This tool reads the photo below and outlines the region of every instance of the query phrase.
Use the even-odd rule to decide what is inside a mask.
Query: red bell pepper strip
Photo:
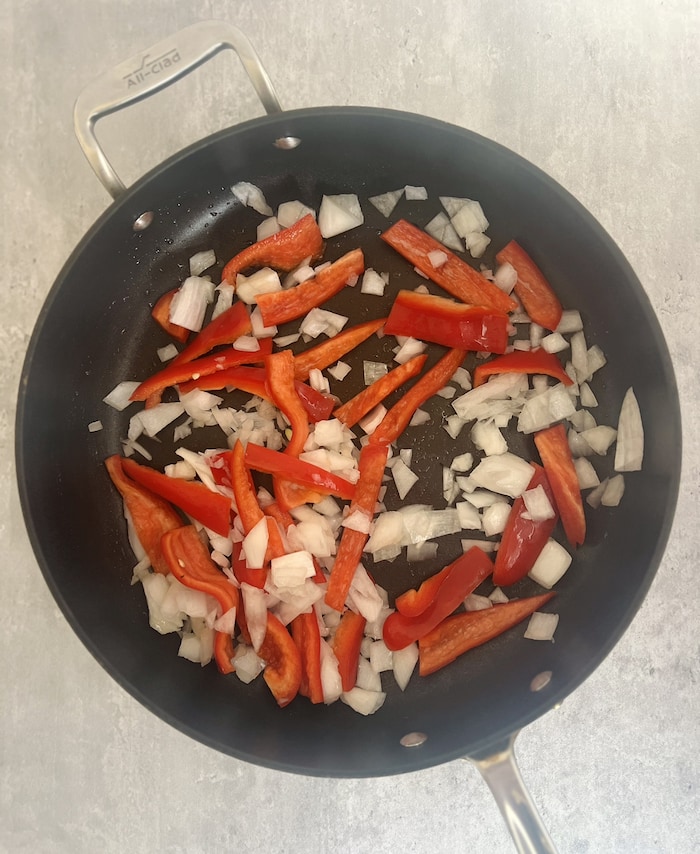
[[[151,315],[156,322],[170,335],[182,343],[185,343],[191,331],[179,325],[171,323],[169,319],[170,313],[170,308],[172,301],[179,289],[175,288],[162,295],[155,304],[152,310]]]
[[[170,364],[170,367],[197,359],[220,345],[231,344],[238,338],[251,332],[252,327],[246,304],[237,300],[233,305],[207,324]]]
[[[514,600],[482,610],[457,614],[447,618],[429,633],[419,640],[419,671],[421,676],[426,676],[444,667],[469,650],[491,640],[519,623],[549,601],[555,595],[554,591],[537,596]]]
[[[301,683],[299,693],[309,698],[313,704],[323,703],[324,697],[321,676],[320,643],[321,639],[317,616],[313,609],[308,613],[303,613],[297,616],[291,623],[291,630],[293,639],[300,652],[302,668]]]
[[[249,568],[242,553],[242,543],[237,542],[233,544],[233,549],[231,565],[233,572],[236,578],[241,584],[246,583],[259,589],[263,589],[268,575],[268,570],[265,568]]]
[[[308,379],[310,371],[314,369],[322,370],[340,359],[358,346],[384,325],[386,318],[381,318],[356,325],[315,346],[295,355],[295,376],[297,380],[303,381]]]
[[[266,662],[263,677],[280,707],[284,707],[292,701],[298,692],[301,683],[302,673],[301,655],[289,632],[281,622],[272,613],[268,612],[265,638],[258,653],[261,659]]]
[[[146,400],[153,394],[157,394],[166,388],[188,382],[235,367],[263,361],[265,356],[272,352],[272,340],[268,338],[259,340],[260,348],[257,352],[240,351],[233,348],[181,364],[171,364],[154,374],[138,386],[132,394],[130,399],[135,401]]]
[[[122,459],[122,466],[125,474],[145,487],[175,505],[210,529],[222,536],[228,536],[230,531],[230,516],[231,504],[230,499],[221,494],[212,492],[202,483],[169,477],[153,469],[141,465],[130,459]]]
[[[224,455],[225,462],[229,467],[229,471],[237,512],[246,536],[264,516],[257,499],[256,491],[245,460],[245,448],[242,442],[237,441],[232,450]]]
[[[528,351],[517,350],[507,354],[499,356],[487,362],[479,364],[473,372],[473,387],[475,388],[484,383],[490,375],[512,372],[516,373],[537,374],[548,375],[567,385],[571,385],[573,381],[566,372],[561,363],[554,354],[549,353],[541,348]]]
[[[325,302],[345,287],[351,277],[358,276],[364,271],[364,257],[361,249],[355,249],[343,256],[328,267],[320,271],[315,277],[289,289],[260,295],[257,299],[264,325],[273,326],[298,318]]]
[[[450,571],[443,580],[432,603],[417,617],[408,617],[397,611],[389,615],[384,624],[383,631],[383,641],[390,650],[402,649],[429,633],[457,608],[493,571],[493,565],[490,559],[480,547],[474,546],[450,565]]]
[[[412,387],[386,414],[369,439],[371,444],[388,444],[394,442],[402,433],[419,407],[446,384],[461,364],[466,354],[464,350],[455,349],[450,351],[444,356],[415,383]]]
[[[217,390],[227,387],[234,388],[260,397],[267,400],[273,400],[267,379],[266,369],[259,367],[240,366],[209,374],[180,384],[180,390],[184,395],[196,388],[207,391]],[[328,419],[337,401],[332,397],[319,392],[302,382],[295,381],[295,388],[307,412],[308,419],[314,422]]]
[[[304,504],[314,504],[322,500],[324,496],[320,493],[308,487],[301,486],[291,481],[283,479],[279,477],[273,477],[273,486],[276,500],[279,506],[287,512]]]
[[[332,641],[332,649],[338,661],[338,668],[342,686],[344,692],[350,691],[356,685],[360,651],[366,623],[365,618],[351,610],[346,610],[341,618]]]
[[[403,290],[397,295],[384,328],[385,334],[408,336],[450,347],[473,351],[485,351],[495,353],[505,353],[508,343],[509,318],[505,313],[489,308],[465,305],[435,295]]]
[[[471,305],[487,307],[506,313],[516,309],[516,303],[508,295],[437,241],[420,229],[405,220],[399,220],[380,236],[387,243],[432,281],[463,302]],[[437,251],[442,252],[447,256],[447,261],[436,269],[430,261],[429,253]]]
[[[239,594],[237,589],[223,574],[211,559],[209,552],[194,526],[188,525],[164,534],[162,541],[163,552],[170,571],[176,579],[189,588],[201,591],[216,599],[223,614],[235,607],[237,615],[239,608]],[[233,656],[232,636],[218,631],[215,634],[214,649],[214,657],[221,673],[232,673],[235,669],[231,660]]]
[[[287,454],[297,456],[302,452],[309,433],[308,416],[296,389],[294,375],[294,358],[290,350],[283,350],[265,358],[268,386],[274,403],[285,416],[291,425],[292,431],[292,436],[285,450]]]
[[[340,420],[349,428],[353,427],[357,422],[390,394],[400,387],[404,383],[418,374],[422,368],[427,358],[426,354],[420,354],[410,359],[392,370],[372,383],[357,395],[334,411],[334,417]]]
[[[584,543],[586,529],[586,519],[577,475],[568,441],[565,426],[559,424],[535,433],[534,440],[545,470],[568,541],[573,547]]]
[[[349,500],[355,496],[355,485],[344,478],[327,471],[317,466],[285,454],[250,442],[247,446],[245,453],[245,462],[248,467],[254,470],[283,476],[285,479],[323,494],[331,494]]]
[[[235,286],[237,273],[254,266],[269,266],[279,270],[288,271],[293,269],[308,257],[315,258],[320,256],[323,245],[323,240],[318,226],[313,216],[308,214],[288,228],[255,243],[240,252],[227,263],[222,272],[222,281]]]
[[[521,495],[514,502],[507,521],[496,556],[493,578],[494,584],[501,586],[514,584],[528,573],[550,536],[558,520],[557,505],[545,471],[541,466],[533,463],[533,475],[528,485],[528,490],[542,486],[555,512],[551,519],[536,521],[527,517],[525,503]]]
[[[433,602],[437,596],[441,586],[452,570],[452,563],[437,573],[431,576],[421,583],[418,589],[409,589],[395,599],[395,609],[405,617],[412,618],[421,615]]]
[[[131,516],[136,533],[148,556],[154,571],[167,575],[169,570],[162,552],[161,541],[163,534],[170,530],[183,526],[183,521],[177,512],[169,503],[159,496],[133,481],[124,474],[121,457],[116,454],[105,459],[105,465],[112,482],[121,495]]]
[[[342,611],[368,535],[350,528],[344,527],[334,564],[330,574],[325,600],[328,605],[338,611]],[[360,477],[356,485],[355,497],[350,506],[350,512],[358,510],[372,517],[374,513],[388,454],[387,446],[368,443],[361,450],[359,461]]]
[[[515,286],[515,292],[521,301],[527,313],[532,320],[547,329],[554,331],[559,324],[562,314],[562,306],[548,281],[536,264],[519,244],[513,240],[497,253],[496,258],[499,264],[510,263],[515,269],[518,276]]]

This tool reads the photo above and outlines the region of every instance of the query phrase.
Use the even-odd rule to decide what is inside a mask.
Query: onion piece
[[[542,485],[539,485],[532,489],[529,489],[522,493],[522,496],[528,516],[532,521],[543,521],[555,517],[555,512]]]
[[[567,418],[575,412],[575,406],[563,383],[558,383],[542,393],[534,396],[525,401],[518,419],[517,429],[521,432],[528,434],[547,428],[556,422]]]
[[[337,335],[347,323],[348,317],[324,309],[314,308],[305,316],[300,325],[300,332],[304,335],[314,338],[323,333],[330,337]]]
[[[277,220],[280,225],[285,228],[292,226],[306,215],[311,214],[316,220],[316,211],[302,203],[301,201],[296,200],[285,202],[279,205],[277,212]]]
[[[574,466],[576,470],[579,486],[582,490],[591,488],[599,485],[600,481],[598,476],[593,466],[589,460],[584,457],[579,457],[574,460]]]
[[[437,557],[438,544],[434,542],[424,541],[425,542],[414,544],[408,544],[406,552],[406,559],[408,563],[420,562],[426,560],[433,560]]]
[[[213,266],[216,262],[216,255],[214,249],[199,251],[189,258],[189,263],[190,275],[195,277],[199,276],[206,270]]]
[[[369,649],[369,660],[372,667],[377,674],[393,669],[393,654],[386,645],[383,640],[376,640],[371,645]]]
[[[199,638],[193,634],[183,634],[177,655],[195,663],[201,663],[201,643]]]
[[[375,585],[360,562],[356,568],[348,595],[348,601],[351,607],[365,618],[368,623],[373,623],[378,619],[384,607],[384,602]]]
[[[356,683],[356,687],[364,689],[368,691],[377,692],[381,692],[382,685],[380,676],[371,666],[367,658],[360,656],[358,663],[358,669]]]
[[[210,301],[210,296],[212,292],[212,283],[208,280],[200,277],[190,276],[182,283],[171,303],[169,314],[169,322],[195,332],[199,332],[202,327],[207,306]]]
[[[488,597],[494,604],[505,604],[510,601],[507,595],[503,591],[500,587],[496,587]]]
[[[326,370],[335,380],[342,381],[352,369],[348,364],[342,361],[338,361],[335,366]]]
[[[605,455],[611,445],[615,440],[618,432],[613,428],[605,425],[602,425],[581,431],[581,436],[593,450],[597,455]]]
[[[371,268],[367,268],[362,277],[361,293],[366,294],[382,296],[384,292],[387,282],[384,277]]]
[[[273,211],[267,203],[261,189],[252,183],[246,182],[239,182],[231,187],[232,194],[243,204],[254,209],[259,213],[268,217],[272,215]]]
[[[427,200],[428,195],[427,189],[423,186],[406,185],[404,188],[405,197],[407,201],[418,200]]]
[[[507,452],[500,455],[487,457],[481,461],[469,476],[476,484],[494,492],[516,498],[526,489],[532,477],[532,467],[529,463],[513,454]]]
[[[265,664],[257,655],[252,647],[242,643],[237,646],[234,656],[233,661],[235,672],[239,679],[247,685],[251,682],[264,670]]]
[[[122,411],[135,401],[130,400],[132,394],[141,383],[133,381],[121,381],[103,398],[103,402],[118,411]]]
[[[417,409],[409,422],[409,426],[413,427],[420,426],[427,423],[431,421],[431,417],[429,413],[421,409]]]
[[[254,569],[260,569],[264,567],[265,563],[265,554],[267,549],[269,536],[268,533],[267,518],[263,516],[256,524],[245,537],[242,544],[242,547],[246,562],[249,568]]]
[[[477,508],[468,501],[462,501],[456,503],[456,508],[460,525],[463,530],[480,530],[482,527],[482,520]]]
[[[461,240],[457,234],[449,218],[444,212],[439,212],[425,227],[425,232],[448,248],[459,252],[464,251],[464,246]]]
[[[340,194],[329,196],[323,195],[318,217],[319,228],[324,240],[357,227],[363,224],[364,218],[357,195],[353,194]]]
[[[480,232],[469,232],[465,237],[465,244],[467,249],[473,258],[481,258],[491,241],[491,238]]]
[[[485,535],[489,537],[503,532],[511,511],[511,505],[505,502],[499,501],[485,508],[482,514],[482,525]]]
[[[568,348],[569,344],[563,336],[559,332],[555,332],[543,337],[541,341],[541,345],[544,350],[549,353],[555,353],[560,352]]]
[[[469,452],[466,452],[457,456],[452,460],[451,467],[453,471],[460,472],[467,472],[472,468],[474,461],[473,455]]]
[[[546,641],[553,641],[555,631],[557,627],[559,619],[559,615],[540,612],[534,612],[531,617],[523,637],[530,639]]]
[[[555,332],[562,334],[568,334],[580,331],[583,329],[583,325],[580,313],[576,310],[569,310],[563,310],[560,321]]]
[[[130,418],[129,438],[136,439],[142,432],[152,438],[173,421],[182,415],[186,409],[182,403],[162,403],[152,408],[143,410]]]
[[[471,432],[471,438],[476,448],[482,450],[486,456],[496,455],[505,453],[508,449],[507,443],[498,428],[493,421],[477,421],[474,425]]]
[[[617,443],[614,464],[615,471],[619,472],[636,471],[642,468],[644,449],[644,431],[639,406],[632,387],[626,391],[623,401],[618,422]]]
[[[624,478],[622,474],[618,474],[610,477],[601,496],[601,503],[603,506],[612,507],[618,506],[624,494]]]
[[[568,551],[555,540],[550,538],[544,546],[534,563],[528,574],[530,578],[543,587],[550,589],[560,580],[571,564],[572,558]]]
[[[216,620],[213,625],[214,630],[230,635],[233,635],[235,631],[236,613],[236,608],[232,607],[219,617]]]
[[[395,680],[401,691],[405,690],[409,682],[415,668],[419,656],[418,643],[412,643],[400,650],[394,651],[392,658],[393,671]]]
[[[256,238],[258,242],[282,231],[281,226],[276,217],[272,216],[262,221],[257,227],[256,234]]]
[[[420,478],[400,459],[397,459],[392,467],[392,474],[397,490],[400,499],[403,500],[411,489]]]
[[[321,638],[320,643],[321,679],[325,704],[331,704],[341,697],[342,693],[342,683],[338,668],[338,661],[331,647],[325,639]]]
[[[257,654],[265,638],[267,624],[267,604],[265,591],[244,582],[241,586],[246,622],[252,645]]]
[[[87,426],[88,432],[93,433],[101,431],[103,428],[103,423],[99,420],[94,420],[96,421],[89,422]]]
[[[341,694],[340,699],[355,711],[363,715],[368,715],[373,714],[381,708],[386,698],[386,694],[378,691],[369,691],[356,686],[349,691]]]
[[[440,250],[434,250],[427,253],[428,260],[429,260],[431,265],[434,269],[438,269],[446,263],[448,259],[448,257],[446,253]]]
[[[470,612],[489,609],[489,608],[493,607],[493,602],[490,598],[473,593],[464,599],[464,606],[466,611]]]
[[[391,214],[404,192],[404,188],[373,196],[368,199],[378,211],[388,218]]]
[[[493,278],[494,283],[502,290],[509,295],[512,292],[517,282],[517,272],[513,266],[508,262],[499,265],[499,266]]]
[[[262,294],[273,293],[282,290],[282,285],[278,273],[269,267],[265,267],[248,276],[239,273],[236,277],[236,296],[243,302],[250,305],[256,302],[258,296]]]
[[[270,561],[270,576],[273,584],[278,587],[296,587],[304,583],[305,579],[315,576],[315,568],[312,554],[307,550],[293,552],[274,558]]]
[[[474,547],[480,547],[485,553],[489,554],[494,552],[496,548],[496,543],[491,541],[479,539],[466,538],[459,540],[464,554]]]
[[[381,362],[363,361],[363,366],[364,384],[368,386],[388,373],[388,364]]]

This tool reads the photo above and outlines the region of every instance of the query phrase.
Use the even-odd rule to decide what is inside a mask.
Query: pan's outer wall
[[[674,377],[663,336],[640,284],[610,238],[581,206],[547,176],[512,153],[470,132],[428,119],[382,110],[336,108],[300,111],[250,122],[209,138],[154,169],[104,214],[73,253],[46,301],[29,348],[20,386],[17,429],[17,467],[21,499],[30,538],[47,583],[71,625],[97,659],[129,692],[166,721],[208,745],[248,761],[283,770],[325,776],[375,776],[415,770],[486,749],[551,708],[593,672],[627,627],[653,579],[670,529],[680,472],[680,416]],[[155,368],[153,352],[161,343],[143,307],[183,278],[182,262],[194,251],[212,246],[224,262],[251,234],[259,217],[234,205],[229,186],[240,179],[260,184],[272,205],[295,198],[317,206],[323,193],[356,192],[363,198],[408,184],[427,186],[430,196],[453,195],[480,199],[486,209],[495,248],[515,237],[531,250],[555,285],[565,306],[582,310],[590,344],[599,343],[610,361],[600,388],[599,423],[614,423],[625,388],[635,386],[647,435],[644,471],[633,476],[621,507],[592,516],[589,541],[560,585],[552,609],[561,615],[555,645],[524,642],[520,628],[428,679],[415,678],[405,695],[390,687],[385,707],[371,718],[362,718],[340,703],[325,709],[301,701],[281,712],[261,682],[248,687],[177,658],[172,637],[159,637],[148,627],[141,591],[127,584],[133,560],[124,533],[119,503],[103,471],[102,459],[118,450],[128,415],[106,412],[100,398],[121,379],[142,377]],[[382,218],[369,210],[362,239],[377,247]],[[155,225],[140,235],[132,232],[132,221],[146,210],[156,211]],[[402,749],[398,739],[412,731],[425,732],[429,738],[421,748]],[[538,694],[529,689],[533,676],[548,669],[554,674],[550,686]],[[272,141],[287,134],[299,137],[303,143],[293,151],[278,150]],[[338,252],[358,240],[351,232],[331,243]],[[106,429],[91,436],[85,425],[101,417]],[[379,263],[396,264],[388,252],[377,248]]]

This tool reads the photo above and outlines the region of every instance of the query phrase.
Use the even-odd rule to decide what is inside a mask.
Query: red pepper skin
[[[417,409],[446,384],[461,364],[466,354],[464,350],[455,349],[450,351],[444,356],[413,385],[411,389],[388,411],[381,422],[370,437],[370,444],[391,444],[403,433]]]
[[[572,385],[573,381],[568,375],[555,355],[548,352],[541,348],[528,351],[514,351],[478,365],[473,372],[473,387],[475,388],[481,385],[492,375],[512,372],[516,373],[539,374],[551,376],[566,385]]]
[[[282,271],[292,270],[308,257],[314,259],[320,256],[323,245],[323,239],[313,216],[308,214],[290,227],[253,244],[240,252],[229,261],[222,271],[222,281],[235,286],[237,273],[254,266],[269,266]]]
[[[364,635],[366,619],[359,614],[347,609],[341,618],[332,642],[332,649],[338,661],[338,666],[343,692],[350,691],[356,684],[361,645]]]
[[[545,328],[554,331],[559,324],[562,314],[562,306],[546,278],[532,259],[518,243],[513,240],[502,249],[496,256],[498,263],[502,264],[508,262],[514,267],[518,275],[515,291],[530,318]]]
[[[180,384],[180,390],[184,395],[196,388],[208,391],[231,387],[260,397],[272,401],[273,399],[267,380],[266,369],[259,367],[239,366],[212,373]],[[302,382],[295,381],[295,387],[298,395],[307,412],[308,419],[314,422],[328,419],[336,403],[335,399],[319,392]]]
[[[189,525],[166,533],[162,539],[163,552],[170,571],[183,585],[208,594],[216,599],[223,614],[232,608],[239,609],[239,593],[212,561],[208,550],[193,525]],[[233,655],[233,645],[231,636],[217,631],[215,635],[214,654],[218,669],[223,673],[232,673],[235,669],[231,661]]]
[[[554,591],[543,595],[515,600],[478,611],[457,614],[446,619],[430,632],[419,640],[419,672],[421,676],[426,676],[444,667],[469,650],[489,641],[513,627],[544,605],[554,596]]]
[[[308,379],[311,369],[322,370],[340,359],[358,346],[384,325],[386,317],[356,325],[321,343],[295,356],[295,376],[297,380],[302,381]]]
[[[386,645],[390,650],[402,649],[429,633],[457,608],[493,571],[493,563],[481,548],[474,546],[450,565],[450,571],[441,584],[433,601],[422,613],[415,617],[407,617],[397,611],[389,615],[384,624],[383,631],[383,638]]]
[[[442,585],[452,570],[452,563],[437,573],[423,581],[418,589],[409,589],[395,599],[395,609],[405,617],[412,618],[419,616],[431,605],[437,596]]]
[[[315,504],[322,500],[323,496],[321,493],[308,487],[301,486],[293,482],[276,476],[273,480],[273,484],[276,501],[281,508],[287,512],[304,504]]]
[[[501,543],[496,555],[493,581],[496,586],[506,586],[516,583],[528,573],[551,535],[558,519],[557,505],[545,471],[541,466],[533,463],[533,475],[528,485],[528,490],[542,486],[555,512],[551,519],[536,521],[522,516],[526,510],[523,498],[519,496],[514,502],[501,538]]]
[[[309,613],[303,613],[297,616],[291,623],[292,636],[301,656],[302,674],[299,692],[302,696],[307,696],[313,704],[323,703],[324,699],[321,677],[320,642],[320,632],[316,612],[312,609]]]
[[[235,367],[263,361],[265,356],[272,352],[272,340],[268,338],[259,341],[260,349],[255,352],[238,351],[233,348],[182,364],[175,365],[171,364],[154,374],[139,385],[131,395],[131,400],[137,401],[146,400],[152,395],[157,394],[166,388],[188,382],[194,378],[198,379],[213,374]]]
[[[237,512],[246,536],[264,516],[263,512],[258,503],[256,491],[245,460],[245,448],[241,442],[237,441],[231,451],[223,455],[225,462],[229,467],[230,478]]]
[[[573,546],[581,545],[585,541],[586,525],[585,514],[578,480],[564,425],[559,424],[535,433],[534,440],[545,470],[568,541]]]
[[[131,515],[136,533],[148,556],[154,571],[167,575],[169,570],[161,549],[161,537],[168,531],[183,526],[183,521],[177,512],[169,503],[159,496],[133,481],[124,474],[121,457],[116,454],[105,459],[105,466],[114,485],[120,493]]]
[[[353,426],[383,400],[407,381],[417,375],[423,367],[427,358],[425,353],[412,358],[375,381],[360,393],[334,411],[334,417],[340,420],[349,428]]]
[[[266,634],[258,655],[266,664],[263,677],[280,707],[284,707],[290,703],[298,693],[302,676],[302,665],[300,652],[288,630],[274,615],[268,612]]]
[[[509,318],[505,313],[489,308],[465,305],[435,295],[402,290],[397,295],[384,328],[386,334],[408,336],[450,347],[473,351],[485,351],[495,353],[505,353],[508,343]]]
[[[343,256],[328,267],[322,270],[313,278],[286,290],[258,295],[257,302],[265,326],[275,326],[300,317],[329,299],[341,290],[352,276],[359,276],[364,270],[364,257],[361,249],[355,249]]]
[[[180,342],[185,343],[191,331],[181,326],[171,323],[169,319],[171,302],[179,289],[175,288],[162,295],[152,309],[151,315],[156,322],[170,335]]]
[[[288,455],[297,456],[302,452],[309,433],[308,417],[295,386],[294,371],[294,358],[290,350],[283,350],[270,356],[266,357],[265,364],[268,386],[274,403],[289,421],[292,429],[292,436],[285,450]]]
[[[350,587],[365,544],[368,538],[367,534],[345,527],[338,548],[335,562],[330,574],[325,600],[329,607],[342,611]],[[356,485],[356,493],[349,512],[360,510],[371,517],[374,513],[388,454],[388,448],[384,445],[375,445],[368,443],[361,450],[359,462],[360,477]]]
[[[400,220],[381,235],[382,239],[433,282],[466,304],[487,307],[506,313],[513,311],[517,304],[505,293],[440,243],[418,228],[405,220]],[[447,261],[438,268],[434,268],[428,256],[432,251],[440,251],[447,255]]]
[[[223,536],[228,536],[230,531],[230,519],[231,501],[223,495],[212,492],[202,483],[169,477],[153,469],[141,465],[130,459],[122,459],[122,467],[126,475],[161,497],[175,505],[210,529]]]
[[[170,367],[197,359],[210,351],[215,347],[220,345],[231,344],[238,338],[251,332],[252,328],[250,318],[245,304],[237,300],[232,306],[206,325],[170,364]]]
[[[310,488],[315,491],[324,494],[336,495],[349,501],[355,496],[355,485],[344,478],[327,471],[319,467],[277,451],[248,442],[245,453],[245,462],[248,467],[254,470],[271,474],[278,474],[299,485]]]

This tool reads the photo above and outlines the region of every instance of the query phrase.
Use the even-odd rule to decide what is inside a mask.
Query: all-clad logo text
[[[149,54],[144,55],[140,65],[137,69],[124,76],[127,83],[128,88],[137,86],[147,81],[149,77],[157,75],[165,71],[175,64],[179,62],[181,58],[177,48],[174,48],[169,51],[151,60]]]

